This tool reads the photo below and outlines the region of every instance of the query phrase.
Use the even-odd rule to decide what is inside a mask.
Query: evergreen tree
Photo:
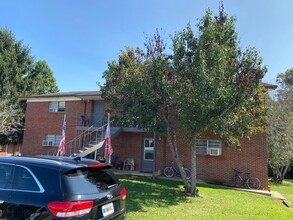
[[[1,123],[7,123],[6,125],[2,124],[0,135],[0,144],[14,143],[14,144],[22,142],[23,129],[25,113],[25,104],[19,102],[19,98],[25,96],[41,94],[51,92],[58,92],[58,87],[56,86],[56,82],[52,72],[44,60],[35,63],[34,57],[30,54],[31,50],[29,46],[25,45],[21,40],[16,40],[12,32],[7,29],[0,29],[0,98],[2,102],[3,109],[8,110],[1,113],[8,117],[7,120],[1,121]],[[8,111],[17,112],[17,120],[15,114],[8,114]],[[9,132],[7,133],[7,129],[9,126]],[[14,122],[16,124],[10,124]]]

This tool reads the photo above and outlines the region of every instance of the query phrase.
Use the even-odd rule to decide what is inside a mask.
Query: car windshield
[[[118,183],[105,171],[100,169],[94,168],[79,168],[81,169],[77,169],[71,170],[63,175],[62,176],[62,187],[64,192],[72,194],[72,193],[77,194],[87,194],[104,192],[117,185]]]

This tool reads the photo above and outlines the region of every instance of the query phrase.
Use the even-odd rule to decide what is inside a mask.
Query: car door
[[[7,164],[3,163],[0,163],[0,219],[5,219],[9,217],[10,215],[10,202],[9,204],[11,197],[11,185],[13,176],[14,166],[12,165]]]
[[[16,165],[15,167],[13,180],[12,184],[11,197],[9,201],[10,205],[11,213],[11,218],[15,220],[32,219],[44,219],[50,215],[46,210],[42,201],[46,199],[43,197],[44,189],[36,177],[27,167],[21,166]]]

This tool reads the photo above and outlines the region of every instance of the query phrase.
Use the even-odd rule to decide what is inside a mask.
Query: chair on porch
[[[112,158],[111,162],[112,166],[116,169],[122,170],[123,168],[123,161],[120,160],[118,156],[113,154],[111,157]]]
[[[135,163],[133,158],[128,158],[124,160],[123,170],[134,170]]]

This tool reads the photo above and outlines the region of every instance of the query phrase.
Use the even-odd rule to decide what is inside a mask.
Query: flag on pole
[[[60,141],[59,147],[57,152],[57,156],[64,156],[66,151],[65,146],[65,141],[66,125],[66,115],[64,115],[64,119],[62,129],[62,137]]]
[[[113,152],[112,143],[111,145],[111,140],[110,135],[111,137],[110,128],[110,118],[108,113],[108,123],[106,128],[105,137],[105,151],[104,156],[106,160],[108,157],[108,160],[107,160],[110,165],[111,162],[111,156]]]

